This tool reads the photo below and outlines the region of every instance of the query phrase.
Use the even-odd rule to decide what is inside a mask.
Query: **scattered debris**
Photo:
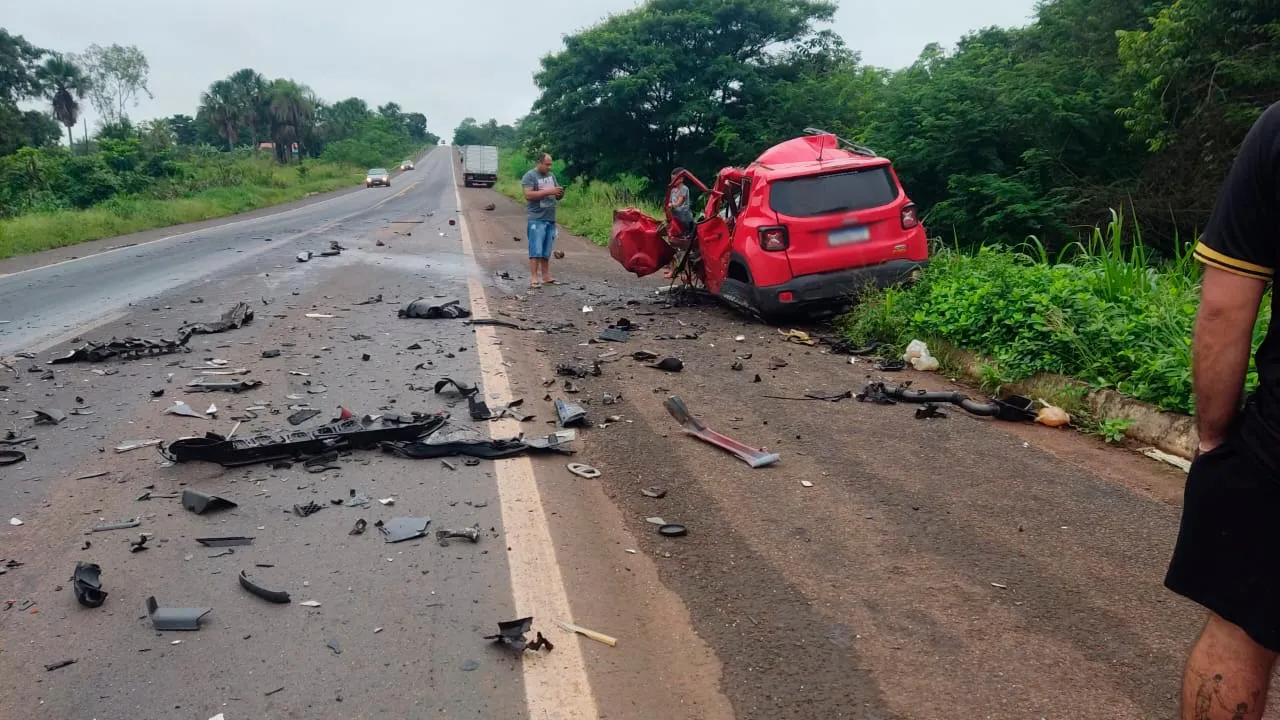
[[[124,529],[136,528],[141,525],[141,517],[103,523],[91,528],[90,532],[105,532]]]
[[[582,635],[588,638],[612,647],[616,646],[617,640],[610,636],[559,620],[555,622],[566,631]]]
[[[287,420],[291,425],[298,426],[315,417],[321,414],[321,410],[313,408],[304,408],[288,416]]]
[[[295,514],[300,517],[305,518],[321,510],[325,507],[312,502],[304,505],[300,504],[295,504],[292,509]]]
[[[351,535],[360,535],[364,533],[367,528],[367,521],[364,519],[358,519],[348,534]]]
[[[219,381],[202,378],[186,384],[185,389],[191,392],[226,392],[239,393],[259,387],[263,385],[262,381],[253,380],[231,381]]]
[[[321,607],[321,603],[313,600],[305,601],[297,603],[301,606],[312,608],[317,608]]]
[[[518,330],[524,330],[524,327],[515,323],[489,318],[479,318],[466,321],[464,324],[470,326],[485,326],[500,327]]]
[[[12,526],[21,526],[25,524],[22,520],[17,517],[11,517],[8,523]]]
[[[73,592],[78,603],[85,607],[92,608],[101,607],[108,595],[102,588],[99,565],[94,563],[78,562],[72,575]]]
[[[592,306],[584,305],[582,309],[583,314],[584,313],[590,313],[594,312],[594,308]]]
[[[334,639],[327,640],[326,646],[336,655],[341,654],[342,650],[338,640]]]
[[[439,305],[430,305],[426,299],[421,298],[414,301],[399,311],[398,316],[402,318],[435,319],[457,319],[468,318],[471,314],[469,310],[460,306],[460,301],[455,300]]]
[[[184,508],[198,515],[225,510],[237,507],[236,503],[221,497],[189,489],[184,489],[182,495],[182,504]]]
[[[641,494],[647,497],[655,499],[661,499],[665,497],[668,491],[659,487],[653,486],[641,490]]]
[[[566,253],[562,250],[557,250],[553,251],[553,258],[560,260],[564,259]]]
[[[439,395],[446,387],[452,386],[458,394],[465,398],[469,398],[479,392],[478,388],[449,378],[444,378],[435,383],[434,392]]]
[[[358,306],[368,305],[379,304],[383,302],[383,294],[380,293],[375,296],[373,296],[363,301],[354,304]]]
[[[646,518],[646,522],[650,524],[658,526],[662,526],[667,524],[666,520],[660,517],[652,517]]]
[[[305,317],[313,319],[331,319],[335,317],[335,316],[331,314],[321,313],[306,313]]]
[[[669,523],[663,525],[658,528],[658,532],[665,537],[682,537],[687,535],[688,531],[685,525]]]
[[[239,302],[232,307],[225,311],[217,321],[201,323],[193,323],[182,326],[179,330],[180,341],[184,346],[191,336],[197,334],[216,334],[239,328],[253,321],[254,313],[251,307],[245,302]]]
[[[10,466],[24,461],[28,458],[25,453],[17,450],[0,450],[0,466]]]
[[[478,394],[474,394],[467,397],[468,401],[469,414],[472,420],[481,421],[492,419],[493,415],[486,402],[480,398]]]
[[[363,493],[358,493],[353,489],[349,489],[349,497],[340,503],[347,507],[368,507],[371,502],[371,498]],[[336,504],[339,504],[339,501],[332,501]]]
[[[35,414],[34,425],[58,425],[65,421],[67,416],[65,412],[61,410],[52,408],[39,408],[34,411]]]
[[[877,371],[884,372],[897,372],[904,371],[907,365],[905,361],[888,359],[883,359],[876,362],[874,367]]]
[[[809,488],[815,487],[813,482],[806,480],[802,480],[801,483],[802,487]]]
[[[270,590],[258,585],[249,579],[246,573],[242,570],[239,575],[239,583],[241,587],[250,593],[262,599],[272,603],[281,604],[289,604],[292,600],[287,592]]]
[[[492,640],[507,647],[516,652],[522,653],[528,650],[537,651],[545,647],[548,652],[554,649],[553,644],[538,631],[535,641],[530,643],[525,636],[532,628],[533,617],[527,617],[511,621],[499,622],[499,634],[483,637],[487,640]]]
[[[770,358],[769,366],[771,370],[779,370],[788,367],[789,363],[785,360],[775,356]]]
[[[53,671],[76,663],[77,659],[64,659],[53,663],[45,664],[44,666],[47,671]]]
[[[272,358],[276,358],[280,357],[280,350],[262,350],[262,358],[265,360]]]
[[[829,402],[838,402],[845,399],[853,398],[854,395],[852,391],[833,392],[817,391],[809,391],[803,394],[806,398],[811,399]]]
[[[114,448],[116,453],[123,453],[128,452],[142,448],[160,445],[163,441],[159,439],[155,439],[146,441],[122,443]]]
[[[629,333],[623,329],[615,327],[610,327],[602,332],[599,336],[599,340],[609,342],[615,342],[624,343],[629,341]]]
[[[570,427],[576,425],[584,424],[586,420],[586,411],[581,405],[574,403],[570,403],[562,399],[557,398],[554,402],[557,414],[557,420],[560,427]]]
[[[915,419],[945,419],[949,416],[943,411],[942,411],[936,403],[928,402],[916,409],[915,414]]]
[[[146,601],[146,607],[155,629],[163,631],[172,630],[195,631],[200,629],[200,619],[205,615],[211,612],[212,608],[160,608],[154,596],[150,596]]]
[[[430,517],[397,517],[386,522],[378,521],[375,525],[383,535],[386,543],[397,543],[409,540],[425,537],[427,527],[430,522]]]
[[[480,667],[480,663],[473,659],[467,659],[460,667],[460,669],[465,672],[470,672],[475,670]]]
[[[794,329],[783,331],[785,330],[778,329],[779,334],[782,335],[785,342],[809,346],[816,346],[817,342],[806,332]]]
[[[313,255],[311,251],[302,251],[297,254],[296,258],[298,262],[303,263],[307,262],[312,259]]]
[[[566,468],[573,474],[583,478],[590,479],[599,478],[602,473],[597,469],[591,466],[579,463],[569,463]]]
[[[742,343],[740,342],[745,342],[746,338],[745,335],[737,335],[734,339],[736,343],[737,342]]]
[[[655,353],[643,350],[632,353],[632,358],[638,362],[647,362],[656,360],[660,357]]]
[[[441,459],[442,466],[451,471],[456,471],[457,467],[445,459]]]
[[[480,528],[478,523],[471,527],[459,530],[449,529],[443,529],[436,532],[436,536],[440,545],[447,547],[450,539],[465,539],[473,543],[478,543],[480,538]]]
[[[137,540],[130,543],[130,553],[136,553],[146,551],[148,548],[147,544],[151,536],[142,533]]]
[[[203,419],[207,419],[205,416],[192,408],[183,401],[175,401],[175,404],[164,411],[164,414],[173,415]]]
[[[936,371],[939,366],[938,360],[931,355],[928,349],[927,344],[919,340],[912,340],[908,345],[902,357],[903,361],[910,364],[915,369],[919,371]]]
[[[251,545],[254,539],[252,536],[230,536],[226,537],[218,537],[196,538],[195,541],[206,547],[227,547]]]
[[[1184,472],[1189,472],[1191,468],[1191,462],[1183,458],[1169,454],[1153,447],[1148,447],[1140,451],[1144,456],[1170,465],[1176,467]]]
[[[483,209],[486,211],[491,211],[489,212],[496,210],[496,205],[492,203],[485,205]]]
[[[137,338],[114,339],[104,343],[90,341],[71,351],[66,356],[49,361],[50,364],[58,364],[78,362],[102,362],[108,359],[132,359],[191,351],[186,346],[187,337],[177,340],[164,340],[154,341]]]
[[[684,364],[680,359],[672,357],[668,357],[649,367],[667,372],[677,373],[683,370]]]
[[[888,386],[880,382],[868,383],[864,391],[857,396],[860,401],[881,404],[891,404],[895,401],[918,403],[948,403],[953,404],[975,415],[1010,421],[1024,421],[1034,417],[1029,410],[1031,401],[1019,396],[1010,396],[1004,399],[983,403],[972,400],[960,392],[933,392],[901,386]]]
[[[671,415],[679,422],[687,433],[705,442],[721,448],[735,455],[754,468],[760,468],[777,463],[780,459],[779,455],[747,446],[712,430],[693,416],[679,397],[671,395],[666,402],[666,407]]]
[[[584,379],[589,376],[593,376],[598,377],[602,375],[602,371],[599,361],[594,361],[590,366],[579,363],[561,363],[556,366],[556,372],[558,376]]]

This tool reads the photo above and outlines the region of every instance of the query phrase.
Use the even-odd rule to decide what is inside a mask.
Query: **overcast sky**
[[[509,122],[526,113],[537,94],[531,78],[541,57],[562,47],[562,36],[595,23],[607,14],[636,7],[636,0],[218,0],[0,0],[0,26],[48,49],[78,53],[92,43],[137,45],[150,60],[152,100],[145,99],[129,114],[135,121],[178,113],[193,115],[201,92],[214,80],[250,66],[270,78],[287,77],[309,84],[327,102],[358,95],[374,106],[390,101],[427,115],[430,129],[446,138],[465,116]],[[966,32],[990,25],[1014,26],[1028,23],[1035,0],[840,0],[834,29],[871,64],[895,68],[910,64],[929,41],[951,45]]]

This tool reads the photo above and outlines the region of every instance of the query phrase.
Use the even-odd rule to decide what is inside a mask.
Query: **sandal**
[[[557,281],[559,280],[551,279],[546,279],[548,280],[544,280],[543,284],[546,285],[557,285],[561,284]]]
[[[541,289],[542,285],[541,283],[535,282],[531,282],[529,289],[532,290]]]

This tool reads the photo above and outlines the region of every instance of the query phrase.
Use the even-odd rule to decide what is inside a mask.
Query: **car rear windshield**
[[[780,214],[792,217],[810,217],[879,207],[891,203],[898,198],[899,192],[894,178],[888,166],[850,172],[796,178],[778,181],[772,184],[770,194],[770,204],[772,209]]]

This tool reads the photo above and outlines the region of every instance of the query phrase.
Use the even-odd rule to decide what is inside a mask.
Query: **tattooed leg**
[[[1276,654],[1257,645],[1243,630],[1212,614],[1189,656],[1183,679],[1181,720],[1261,720]]]

